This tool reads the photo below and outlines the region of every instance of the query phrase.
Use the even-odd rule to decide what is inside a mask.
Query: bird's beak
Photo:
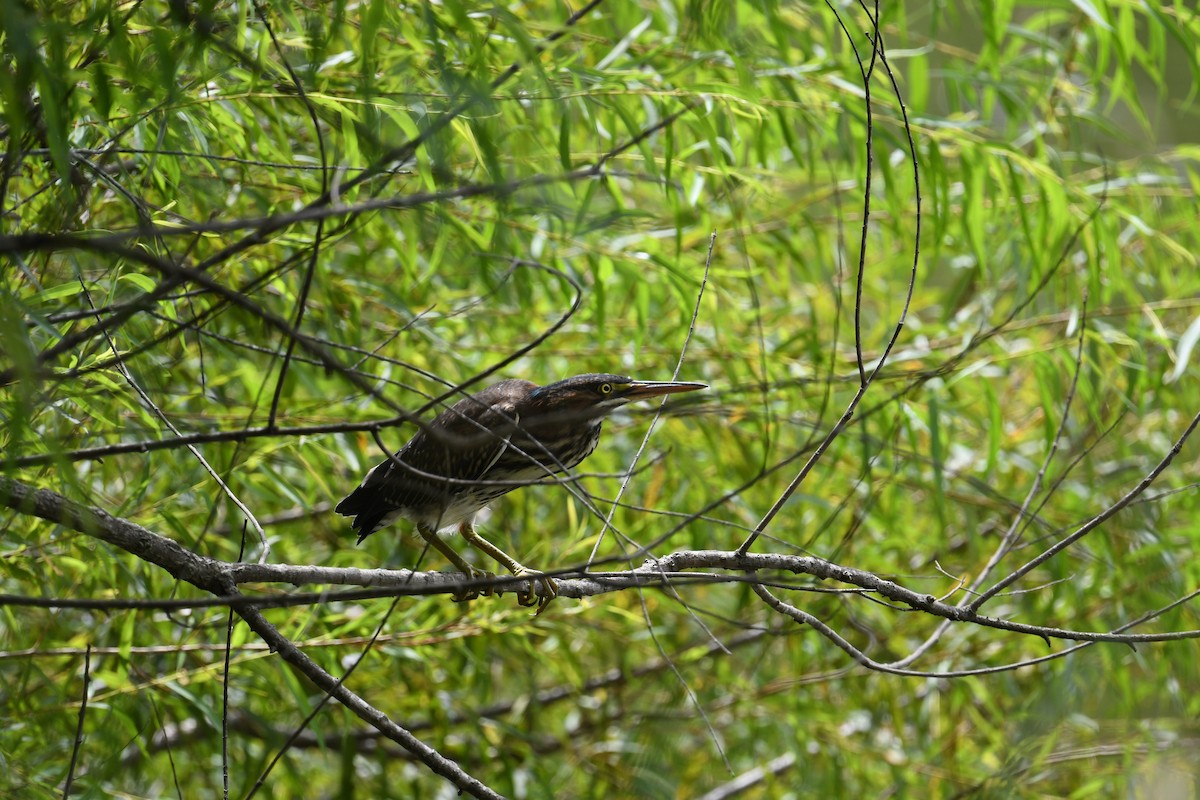
[[[670,394],[699,390],[708,388],[707,384],[692,382],[648,381],[632,381],[622,392],[623,397],[630,400],[640,399]]]

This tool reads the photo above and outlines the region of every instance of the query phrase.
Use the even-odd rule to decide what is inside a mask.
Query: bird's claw
[[[451,594],[451,599],[455,602],[466,602],[476,599],[481,596],[494,596],[494,589],[490,584],[480,587],[461,587]],[[482,581],[495,581],[494,573],[468,565],[464,572],[469,582]]]
[[[539,616],[558,595],[558,586],[556,581],[537,570],[522,567],[514,571],[514,575],[528,580],[528,585],[517,590],[518,604],[524,607],[537,607],[534,616]]]

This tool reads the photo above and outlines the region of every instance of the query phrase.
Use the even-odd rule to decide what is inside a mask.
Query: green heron
[[[473,530],[473,515],[492,501],[516,488],[575,467],[596,449],[604,418],[622,405],[640,399],[707,388],[705,384],[682,382],[644,382],[613,374],[583,374],[541,387],[527,380],[505,380],[457,402],[414,435],[397,453],[369,471],[360,485],[334,509],[340,514],[354,517],[352,527],[358,531],[358,542],[400,518],[414,523],[420,536],[472,580],[495,577],[470,565],[437,535],[439,530],[456,525],[464,539],[515,574],[530,579],[530,589],[519,591],[518,602],[527,606],[537,604],[539,613],[557,594],[557,584],[541,572],[527,568]],[[476,592],[456,598],[469,600]]]

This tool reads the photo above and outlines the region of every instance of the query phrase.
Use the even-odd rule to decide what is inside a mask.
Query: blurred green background
[[[755,550],[821,556],[959,603],[1011,528],[1015,541],[989,574],[996,581],[1122,498],[1164,457],[1200,408],[1197,85],[1200,19],[1189,2],[887,3],[878,10],[887,60],[872,59],[870,5],[718,2],[600,3],[563,31],[572,10],[553,4],[97,2],[2,4],[3,118],[0,441],[4,474],[133,520],[201,554],[236,561],[244,516],[185,447],[93,457],[84,448],[175,438],[121,372],[112,352],[171,424],[188,434],[267,426],[288,341],[264,311],[295,324],[348,370],[332,370],[297,347],[279,394],[275,434],[200,445],[203,455],[266,528],[273,562],[348,567],[417,567],[420,542],[403,523],[355,548],[348,522],[330,510],[383,455],[369,433],[320,427],[393,418],[488,370],[545,383],[590,370],[694,380],[712,388],[673,399],[651,430],[656,406],[641,403],[612,420],[579,485],[604,515],[633,467],[599,554],[610,558],[664,537],[654,551],[736,548],[778,498],[860,388],[855,349],[857,279],[863,359],[876,364],[904,309],[919,235],[919,261],[904,329],[853,418],[764,533]],[[267,612],[270,619],[334,675],[369,651],[346,685],[498,792],[514,797],[697,797],[790,753],[741,797],[1195,797],[1200,780],[1200,654],[1195,641],[1085,647],[958,623],[933,638],[942,620],[839,585],[781,573],[777,592],[880,662],[897,661],[936,677],[895,676],[861,667],[827,639],[768,610],[744,583],[560,600],[535,620],[508,595],[460,606],[441,596],[336,603]],[[222,790],[221,691],[229,689],[229,793],[243,798],[322,694],[237,624],[225,675],[226,612],[44,610],[0,608],[0,784],[6,797],[61,797],[79,714],[85,647],[92,646],[90,696],[72,789],[90,797],[212,797]],[[1196,591],[1200,446],[1188,440],[1168,470],[1128,508],[984,607],[983,613],[1034,625],[1109,632]],[[100,541],[7,509],[0,513],[0,592],[60,598],[191,598],[203,593]],[[333,703],[269,772],[261,797],[454,797],[455,789]],[[480,518],[480,529],[530,566],[560,570],[585,563],[604,525],[580,499],[553,484],[514,491]],[[1141,633],[1200,630],[1194,605],[1185,602],[1131,630]],[[258,219],[297,212],[325,195],[345,208],[336,215],[258,228]],[[204,271],[179,284],[150,268],[137,252]],[[52,348],[102,318],[113,330]],[[381,438],[398,448],[416,428],[395,424]],[[94,245],[116,232],[129,253]]]

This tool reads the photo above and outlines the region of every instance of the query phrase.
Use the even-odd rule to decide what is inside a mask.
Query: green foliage
[[[446,569],[402,523],[355,548],[348,522],[330,509],[382,455],[365,424],[416,410],[486,371],[545,382],[584,371],[613,371],[654,379],[705,380],[712,389],[669,402],[604,534],[603,520],[561,486],[527,487],[496,502],[480,527],[528,564],[559,570],[585,564],[596,542],[613,570],[680,548],[734,550],[775,502],[859,389],[855,327],[868,370],[882,355],[904,308],[919,233],[920,256],[908,317],[888,360],[851,420],[753,549],[817,555],[959,603],[1011,527],[1020,532],[983,587],[1007,575],[1123,497],[1166,455],[1198,409],[1200,151],[1193,87],[1200,78],[1200,19],[1186,2],[887,4],[879,10],[888,62],[871,57],[871,17],[859,7],[746,2],[604,3],[567,28],[562,5],[117,3],[3,3],[0,37],[4,157],[0,186],[0,461],[7,476],[128,518],[206,557],[254,560],[261,551],[239,508],[185,446],[90,455],[84,449],[216,433],[198,452],[267,530],[272,563]],[[346,686],[498,792],[515,797],[695,797],[788,752],[797,763],[743,796],[1148,797],[1195,776],[1196,642],[1084,646],[958,623],[906,667],[941,674],[1054,659],[967,677],[905,677],[863,669],[827,638],[772,613],[744,583],[560,599],[534,620],[507,595],[457,606],[442,595],[311,605],[266,614],[327,671],[340,676],[366,651]],[[92,648],[88,706],[73,781],[86,796],[217,796],[222,786],[222,692],[228,690],[230,794],[244,797],[323,694],[237,622],[225,671],[227,609],[107,611],[0,606],[0,795],[61,797],[83,694],[83,651]],[[1068,550],[1030,572],[980,613],[1035,625],[1106,633],[1178,601],[1200,583],[1200,449],[1193,438],[1145,494]],[[0,514],[0,592],[50,598],[189,600],[205,593],[102,541],[6,507]],[[269,774],[259,797],[451,796],[454,789],[345,709],[328,704]],[[780,573],[776,592],[882,663],[906,658],[943,620],[838,591],[849,586]],[[606,516],[655,412],[636,406],[611,422],[579,485]],[[1186,602],[1130,630],[1135,633],[1200,630]],[[272,412],[292,325],[302,333]],[[380,435],[394,449],[415,429],[390,423]]]

